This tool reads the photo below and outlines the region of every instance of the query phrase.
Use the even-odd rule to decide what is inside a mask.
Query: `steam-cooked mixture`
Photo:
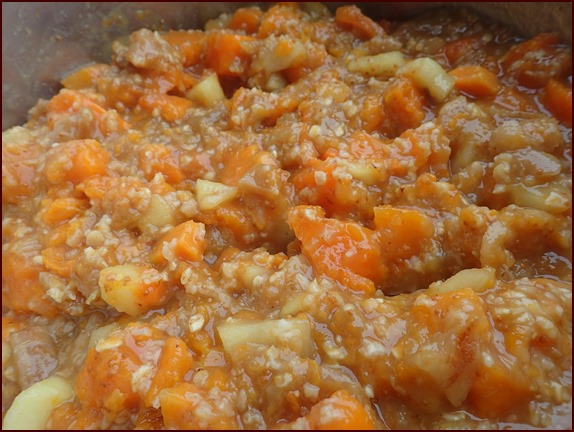
[[[39,100],[25,125],[2,133],[2,410],[4,427],[151,429],[278,428],[282,429],[571,427],[572,369],[572,104],[570,48],[551,32],[523,41],[501,27],[464,12],[440,12],[406,22],[372,21],[355,6],[342,6],[332,16],[323,5],[279,4],[268,9],[246,8],[207,23],[205,30],[154,32],[143,28],[115,45],[112,64],[91,64],[64,77],[62,90],[49,101]]]

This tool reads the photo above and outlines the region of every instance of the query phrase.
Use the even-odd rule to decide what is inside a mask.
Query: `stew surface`
[[[50,100],[40,100],[30,112],[28,123],[2,133],[2,408],[4,428],[228,429],[570,428],[572,420],[572,117],[571,50],[556,34],[545,33],[524,41],[502,27],[465,12],[441,11],[402,22],[372,21],[355,6],[342,6],[333,15],[319,4],[278,4],[267,9],[245,8],[207,23],[204,30],[155,32],[143,28],[115,44],[112,64],[90,64],[65,76],[62,90]]]

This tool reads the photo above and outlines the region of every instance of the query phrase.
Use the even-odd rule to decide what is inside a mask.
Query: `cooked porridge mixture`
[[[465,12],[441,12],[402,22],[372,21],[355,6],[344,6],[331,13],[320,4],[278,4],[267,9],[245,8],[206,23],[205,31],[138,31],[115,45],[112,64],[90,64],[65,76],[62,90],[50,100],[40,100],[30,112],[28,123],[2,133],[2,408],[4,428],[229,429],[570,428],[572,420],[572,129],[571,50],[555,33],[545,33],[526,40],[497,25]]]

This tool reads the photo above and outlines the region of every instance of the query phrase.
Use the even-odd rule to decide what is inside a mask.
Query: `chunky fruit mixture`
[[[465,12],[437,12],[405,22],[374,21],[351,4],[331,12],[319,4],[277,4],[266,9],[243,8],[207,23],[204,30],[155,32],[143,28],[115,45],[112,64],[90,64],[65,76],[60,93],[35,105],[26,124],[2,133],[2,407],[4,428],[217,429],[324,429],[570,427],[572,416],[572,121],[571,50],[552,32],[525,40]]]

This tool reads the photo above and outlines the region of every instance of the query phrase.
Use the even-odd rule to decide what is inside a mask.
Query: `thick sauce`
[[[570,49],[551,33],[521,41],[505,29],[464,12],[441,12],[404,22],[373,21],[354,6],[340,7],[332,17],[322,5],[279,4],[264,11],[249,7],[207,23],[206,30],[155,32],[143,29],[114,45],[113,63],[89,65],[66,76],[59,94],[31,109],[29,122],[2,133],[2,407],[4,427],[149,429],[280,428],[570,428],[572,415],[572,246],[572,102]]]

